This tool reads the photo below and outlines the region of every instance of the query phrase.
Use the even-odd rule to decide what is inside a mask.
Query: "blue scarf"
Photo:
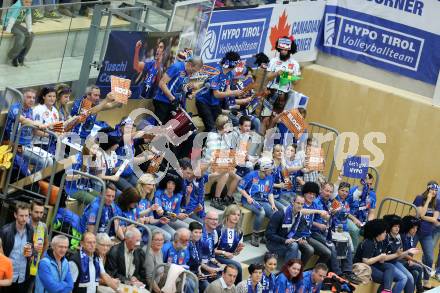
[[[81,248],[80,253],[81,268],[82,274],[79,275],[79,283],[88,283],[90,282],[89,263],[89,257]],[[99,258],[95,256],[93,256],[93,262],[95,269],[96,276],[95,277],[95,281],[98,282],[99,280],[100,273],[100,269]]]
[[[203,229],[201,241],[201,247],[202,257],[207,258],[208,260],[214,257],[214,236],[215,230],[211,233],[209,235],[204,226]]]
[[[221,230],[220,240],[219,238],[218,248],[221,250],[233,253],[236,249],[239,243],[241,238],[241,234],[235,229],[231,229],[223,228]],[[229,231],[229,236],[228,233],[228,229]]]
[[[201,241],[193,242],[191,241],[189,246],[190,248],[190,253],[191,257],[197,264],[198,265],[201,263],[200,258],[200,253],[199,255]]]
[[[256,288],[253,288],[251,278],[249,277],[247,281],[247,292],[250,293],[257,293],[258,283],[257,284],[255,287]]]
[[[296,233],[298,228],[301,221],[302,216],[300,212],[297,214],[294,221],[293,220],[293,206],[289,205],[286,210],[285,209],[284,216],[283,227],[288,226],[289,226],[290,229],[288,234],[287,237],[289,239],[293,238]]]
[[[268,277],[264,271],[262,277],[261,281],[262,287],[262,292],[265,293],[274,293],[275,291],[275,285],[276,277],[272,272]]]

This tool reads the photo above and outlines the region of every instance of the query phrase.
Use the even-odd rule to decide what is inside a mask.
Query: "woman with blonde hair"
[[[171,234],[165,230],[157,226],[158,223],[165,225],[170,221],[166,218],[162,216],[164,212],[162,208],[158,203],[154,203],[154,195],[156,187],[156,181],[153,175],[148,173],[142,175],[138,180],[136,185],[136,189],[141,197],[138,207],[140,217],[140,221],[147,226],[153,231],[159,231],[163,234],[165,241],[171,241]],[[161,217],[160,219],[156,219],[153,214],[153,211],[157,216]]]
[[[240,228],[241,221],[240,221],[242,214],[239,206],[234,204],[235,205],[229,205],[225,210],[223,214],[223,218],[221,226],[217,228],[218,242],[215,251],[216,258],[220,263],[225,264],[231,264],[235,265],[238,269],[237,277],[235,283],[238,284],[242,279],[242,269],[241,264],[237,261],[233,260],[233,257],[237,255],[242,251],[244,247],[243,240],[243,233]]]
[[[62,84],[58,84],[55,88],[56,94],[56,99],[55,108],[58,110],[61,122],[62,121],[67,121],[70,117],[70,112],[67,105],[69,103],[71,95],[71,89],[67,84],[61,83]]]

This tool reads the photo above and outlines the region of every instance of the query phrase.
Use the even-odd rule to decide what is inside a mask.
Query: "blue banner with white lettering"
[[[365,179],[368,172],[369,165],[369,161],[368,157],[356,156],[351,156],[346,159],[343,166],[343,176],[350,178],[352,178]]]
[[[436,84],[440,66],[440,1],[402,0],[329,0],[326,5],[322,27],[317,44],[318,48],[327,53],[368,64],[375,67],[390,71],[432,84]]]
[[[270,21],[272,13],[272,7],[267,8],[256,8],[228,10],[213,11],[202,49],[201,56],[205,64],[211,64],[218,63],[227,51],[235,51],[239,53],[242,59],[247,59],[260,52],[264,51]]]
[[[102,96],[104,96],[111,91],[110,76],[113,75],[123,78],[132,79],[131,88],[132,94],[131,98],[139,98],[141,85],[140,83],[136,84],[133,79],[137,75],[133,65],[134,48],[138,40],[142,40],[143,41],[147,39],[147,32],[142,32],[112,31],[109,36],[108,44],[104,60],[97,79],[96,85],[100,87]]]

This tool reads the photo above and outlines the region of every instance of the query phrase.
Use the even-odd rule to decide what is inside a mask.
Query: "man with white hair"
[[[108,286],[118,293],[119,281],[111,278],[105,271],[102,260],[96,252],[96,236],[90,232],[86,232],[83,236],[81,243],[81,249],[75,252],[70,259],[69,265],[73,281],[74,281],[74,293],[96,293],[99,282],[101,280]]]
[[[40,261],[36,278],[35,287],[35,293],[70,293],[73,289],[73,283],[68,262],[65,256],[68,249],[69,241],[67,237],[63,235],[58,235],[52,238],[51,249],[48,249],[44,256]]]
[[[188,247],[191,233],[189,229],[185,228],[179,228],[175,233],[173,238],[173,242],[169,242],[165,244],[162,249],[163,257],[163,261],[166,263],[171,263],[184,266],[186,268],[188,268],[188,262],[190,258],[190,253]]]
[[[123,283],[136,286],[137,285],[146,284],[146,273],[144,265],[145,263],[145,254],[143,250],[139,248],[140,245],[141,235],[140,231],[134,227],[129,227],[125,233],[125,240],[117,245],[113,246],[109,252],[107,261],[105,267],[106,272],[112,277],[118,279]]]

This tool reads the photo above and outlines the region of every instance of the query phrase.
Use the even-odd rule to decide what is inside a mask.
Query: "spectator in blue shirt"
[[[74,286],[67,258],[65,256],[68,249],[69,242],[67,237],[63,235],[57,235],[52,239],[51,248],[46,252],[44,257],[39,262],[38,272],[36,277],[35,290],[36,293],[68,293],[72,291]],[[27,291],[18,291],[22,293]]]
[[[263,223],[264,217],[270,218],[276,210],[283,210],[284,206],[274,200],[273,191],[273,178],[272,173],[273,167],[273,163],[272,159],[262,157],[258,162],[260,170],[256,171],[253,171],[247,174],[241,181],[238,187],[238,190],[242,196],[241,201],[244,207],[250,210],[255,214],[255,218],[251,243],[254,246],[259,246],[260,238],[260,230]]]
[[[164,212],[164,216],[170,218],[170,222],[166,225],[161,225],[160,227],[168,232],[172,235],[177,229],[182,228],[188,228],[188,224],[193,220],[188,220],[188,214],[181,211],[182,194],[181,193],[181,181],[178,175],[171,173],[167,173],[164,179],[160,182],[159,187],[155,194],[155,202],[161,207]]]
[[[303,275],[303,293],[319,293],[321,289],[322,285],[322,283],[324,280],[326,276],[328,271],[328,267],[325,264],[321,263],[317,263],[314,268],[314,269],[310,271],[306,271]]]
[[[305,265],[309,259],[315,254],[319,256],[319,262],[325,263],[331,258],[331,252],[327,245],[311,237],[311,230],[316,214],[320,214],[324,220],[328,221],[330,216],[327,211],[319,210],[314,201],[320,190],[318,185],[314,182],[306,182],[303,188],[303,194],[305,201],[303,208],[304,211],[310,210],[310,212],[304,215],[303,220],[300,224],[294,237],[301,240],[298,240],[299,247],[302,255],[301,258]]]
[[[173,237],[173,242],[165,243],[162,249],[163,259],[164,263],[177,264],[189,269],[190,253],[189,249],[189,245],[191,233],[187,228],[181,228],[176,231]]]
[[[220,62],[216,67],[219,73],[208,78],[204,88],[201,89],[196,95],[196,107],[205,127],[205,131],[210,132],[215,130],[215,122],[221,111],[220,100],[224,99],[227,97],[237,97],[242,95],[242,90],[230,90],[230,86],[233,78],[233,69],[237,66],[241,56],[236,52],[231,51],[226,53]]]
[[[113,183],[108,183],[106,187],[106,193],[103,199],[104,203],[98,229],[97,230],[98,233],[106,232],[105,230],[108,224],[109,224],[109,220],[115,216],[121,216],[121,211],[118,206],[114,203],[116,188]],[[95,226],[97,221],[98,213],[101,202],[101,197],[96,197],[96,199],[85,208],[80,223],[81,228],[81,232],[89,231],[90,232],[95,232]],[[112,236],[116,235],[119,239],[124,239],[123,232],[119,224],[119,220],[114,220],[114,224],[111,229],[109,233]]]
[[[38,147],[32,147],[33,132],[33,128],[27,126],[32,126],[42,130],[48,127],[33,119],[33,111],[32,109],[35,104],[36,96],[36,91],[32,89],[27,89],[23,91],[23,103],[18,102],[11,105],[8,111],[7,118],[5,123],[4,142],[8,142],[13,133],[15,123],[19,113],[20,113],[19,120],[21,127],[18,144],[17,154],[14,158],[14,168],[18,171],[21,176],[27,176],[31,174],[28,166],[31,162],[35,167],[35,172],[53,164],[52,157],[49,153]],[[17,133],[18,127],[15,133]]]
[[[303,266],[301,260],[297,259],[290,259],[284,264],[276,278],[274,291],[270,293],[295,293],[300,292],[303,284]],[[270,292],[269,290],[265,292]]]
[[[421,219],[420,226],[418,230],[417,235],[422,247],[423,252],[423,256],[422,261],[427,267],[432,267],[433,263],[434,251],[434,241],[433,236],[434,228],[440,225],[440,222],[438,221],[440,214],[440,208],[436,204],[436,199],[437,191],[436,186],[431,184],[427,186],[426,190],[420,195],[416,196],[416,197],[413,203],[416,206]],[[424,279],[423,284],[425,288],[430,288],[429,282],[430,274],[424,274]]]
[[[356,186],[352,187],[349,194],[351,210],[350,211],[355,218],[348,222],[348,227],[353,243],[354,249],[356,249],[359,242],[360,233],[359,232],[361,227],[368,221],[370,221],[375,218],[376,198],[376,194],[373,188],[374,177],[368,172],[366,179],[361,179],[362,188]]]
[[[198,222],[193,222],[189,224],[189,229],[191,232],[191,239],[189,245],[190,256],[189,265],[190,271],[196,275],[201,276],[202,269],[206,269],[209,268],[207,264],[203,262],[202,248],[203,244],[201,239],[203,231],[203,226]],[[199,292],[204,292],[209,284],[207,278],[201,277],[199,280]]]
[[[178,61],[171,65],[159,82],[159,89],[153,101],[155,112],[159,119],[164,125],[171,117],[171,111],[175,110],[179,106],[185,107],[187,93],[192,89],[192,85],[189,81],[189,77],[201,69],[202,63],[201,59],[197,58],[193,58],[186,61]]]
[[[109,110],[121,104],[114,101],[114,97],[111,92],[107,94],[106,98],[101,102],[100,101],[101,92],[99,87],[95,85],[92,85],[87,87],[85,96],[77,98],[74,102],[70,113],[72,117],[75,116],[85,115],[87,117],[84,122],[79,123],[73,127],[72,132],[76,133],[80,136],[82,144],[83,144],[85,140],[90,134],[95,124],[97,116],[97,112],[102,111]],[[89,101],[93,108],[93,113],[83,108],[85,99]]]
[[[204,196],[205,194],[205,185],[208,180],[208,174],[204,174],[200,176],[195,176],[190,159],[185,158],[179,161],[179,163],[181,168],[183,180],[183,191],[185,194],[183,198],[183,204],[185,212],[190,215],[191,218],[201,223],[202,223],[205,216]],[[196,212],[195,210],[199,210]]]
[[[163,59],[166,48],[167,47],[165,41],[159,38],[154,51],[154,59],[150,60],[140,61],[139,58],[139,52],[143,45],[140,40],[136,43],[135,47],[133,63],[133,67],[135,71],[139,74],[135,81],[135,84],[142,82],[140,97],[147,98],[147,99],[153,97],[157,89],[157,85],[162,75],[163,71]]]

